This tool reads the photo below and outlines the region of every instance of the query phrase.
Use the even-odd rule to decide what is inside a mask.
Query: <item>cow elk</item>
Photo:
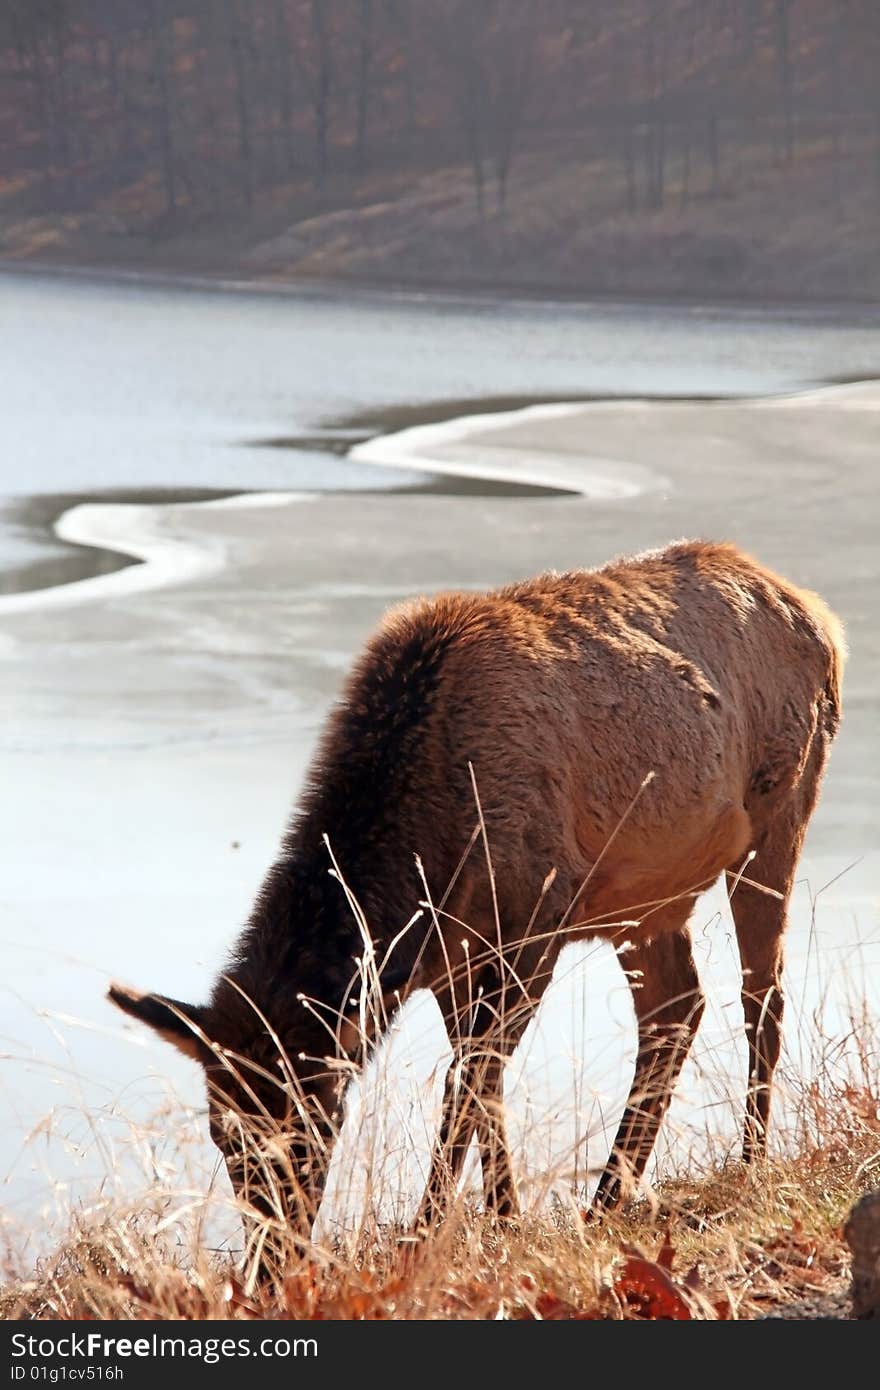
[[[447,593],[392,609],[367,645],[327,723],[303,796],[228,966],[203,1007],[111,986],[110,999],[204,1065],[212,1135],[249,1210],[308,1236],[339,1118],[345,1054],[360,1064],[387,1015],[421,987],[434,990],[454,1048],[436,1153],[420,1215],[427,1222],[443,1212],[474,1132],[481,1152],[486,1206],[500,1217],[517,1212],[516,1188],[507,1155],[502,1100],[503,1066],[537,1007],[563,944],[585,938],[625,941],[639,1038],[632,1088],[593,1207],[610,1208],[639,1183],[704,1007],[687,924],[696,895],[727,874],[743,975],[742,997],[749,1052],[743,1155],[747,1163],[764,1153],[783,1013],[783,937],[796,864],[840,714],[844,647],[840,624],[819,597],[780,578],[729,543],[684,542],[593,570],[546,574],[488,593]],[[380,1007],[364,1007],[371,984]]]

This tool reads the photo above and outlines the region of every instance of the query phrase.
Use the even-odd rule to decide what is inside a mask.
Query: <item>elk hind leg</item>
[[[785,801],[777,807],[756,838],[756,855],[747,872],[751,882],[742,881],[741,866],[729,869],[727,879],[743,974],[742,1001],[748,1042],[749,1060],[742,1161],[749,1163],[765,1154],[774,1074],[781,1050],[783,1010],[783,943],[795,873],[808,821],[814,809],[829,749],[830,735],[820,727],[815,731],[806,752],[800,776]],[[753,816],[761,811],[759,804],[749,808]]]
[[[811,711],[809,736],[805,742],[790,737],[775,749],[775,757],[767,760],[752,779],[745,806],[757,831],[754,842],[755,859],[748,869],[748,882],[742,878],[742,865],[731,865],[726,876],[738,941],[743,977],[742,998],[749,1053],[749,1064],[742,1160],[747,1163],[765,1154],[774,1074],[780,1053],[784,1000],[782,980],[784,935],[796,868],[806,830],[815,805],[839,715],[835,696],[828,687]],[[793,722],[794,734],[804,723]]]
[[[742,999],[749,1058],[742,1159],[747,1164],[765,1155],[771,1103],[772,1084],[781,1049],[784,998],[782,977],[784,958],[783,943],[792,884],[804,829],[795,816],[783,813],[759,840],[756,857],[748,871],[753,883],[743,882],[737,871],[728,871],[727,879],[743,974]]]
[[[636,940],[623,961],[629,975],[638,1028],[637,1057],[632,1085],[610,1156],[593,1199],[593,1210],[609,1210],[618,1204],[627,1193],[635,1189],[645,1169],[676,1082],[697,1031],[705,1004],[693,958],[687,922],[691,904],[675,904],[678,928],[668,928],[647,941]]]

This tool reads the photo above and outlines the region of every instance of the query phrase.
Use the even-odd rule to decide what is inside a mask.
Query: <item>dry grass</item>
[[[252,1288],[237,1261],[213,1255],[198,1243],[199,1220],[184,1220],[172,1236],[157,1216],[118,1209],[91,1226],[84,1225],[28,1279],[10,1282],[0,1298],[3,1318],[112,1319],[294,1318],[299,1319],[555,1319],[847,1317],[848,1262],[840,1228],[853,1201],[868,1187],[880,1161],[880,1124],[876,1094],[848,1093],[814,1098],[833,1131],[797,1154],[748,1171],[733,1163],[696,1181],[678,1180],[658,1188],[623,1212],[594,1225],[563,1206],[499,1229],[484,1215],[462,1202],[440,1228],[418,1240],[378,1227],[354,1249],[314,1248],[306,1253],[291,1242],[283,1276]]]
[[[355,1234],[305,1244],[281,1218],[250,1212],[250,1256],[211,1249],[211,1211],[247,1208],[215,1194],[176,1191],[157,1182],[126,1206],[116,1199],[75,1219],[64,1245],[26,1278],[11,1278],[0,1295],[0,1317],[10,1318],[97,1319],[724,1319],[848,1317],[848,1255],[841,1226],[857,1196],[876,1185],[880,1168],[880,1049],[866,1017],[857,1023],[856,1069],[827,1067],[801,1088],[785,1151],[749,1169],[730,1159],[647,1189],[624,1209],[595,1221],[585,1219],[583,1190],[555,1195],[514,1224],[496,1225],[467,1191],[453,1198],[447,1218],[433,1229],[416,1231],[380,1223],[368,1207]],[[257,1253],[266,1238],[281,1251],[271,1278],[257,1279]],[[280,1132],[256,1125],[253,1147],[264,1154]],[[818,1038],[814,1057],[828,1058],[828,1044]]]
[[[516,1222],[496,1223],[464,1184],[447,1171],[447,1212],[428,1227],[408,1217],[396,1225],[378,1215],[388,1208],[388,1183],[400,1185],[405,1163],[388,1163],[390,1092],[382,1088],[381,1072],[373,1106],[362,1106],[356,1134],[361,1166],[336,1172],[337,1199],[359,1213],[334,1227],[322,1219],[311,1236],[314,1204],[298,1227],[292,1216],[307,1202],[302,1169],[292,1168],[291,1147],[316,1134],[314,1099],[303,1091],[294,1064],[282,1053],[281,1075],[215,1046],[215,1053],[256,1105],[245,1126],[240,1115],[225,1111],[232,1130],[243,1135],[250,1179],[237,1195],[224,1197],[212,1182],[189,1181],[185,1190],[157,1168],[155,1135],[181,1134],[180,1117],[164,1114],[152,1128],[132,1125],[132,1147],[148,1158],[149,1180],[138,1197],[109,1197],[70,1217],[70,1231],[60,1248],[26,1278],[8,1257],[8,1282],[0,1293],[0,1318],[39,1319],[754,1319],[767,1317],[848,1317],[848,1255],[842,1225],[856,1199],[880,1178],[880,1032],[867,1007],[850,1008],[850,1030],[832,1039],[820,1012],[800,1024],[800,1075],[778,1077],[786,1091],[786,1125],[775,1132],[772,1158],[747,1167],[732,1159],[708,1130],[703,1159],[690,1155],[688,1169],[653,1185],[645,1185],[627,1205],[593,1220],[587,1210],[586,1191],[574,1180],[564,1178],[576,1154],[557,1173],[547,1173],[530,1208]],[[388,1030],[387,1002],[379,988],[382,968],[361,909],[339,875],[361,932],[363,951],[352,984],[358,1001],[361,1056],[371,1040]],[[505,1022],[504,988],[529,988],[516,974],[517,946],[482,939],[485,954],[509,984],[502,987],[497,1019],[500,1039]],[[358,1061],[342,1049],[343,1015],[327,1021],[336,1054],[326,1057],[342,1088]],[[471,971],[486,963],[476,944],[458,983],[464,1003],[459,1016],[462,1035],[475,999]],[[282,1123],[260,1099],[253,1087],[269,1082],[286,1096],[287,1113]],[[245,1232],[244,1250],[215,1245],[217,1217]],[[438,931],[444,904],[423,903]],[[311,1161],[325,1169],[329,1152],[312,1146]],[[412,1128],[395,1141],[402,1147],[413,1139]]]

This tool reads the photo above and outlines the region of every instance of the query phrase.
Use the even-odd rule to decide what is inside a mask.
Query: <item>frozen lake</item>
[[[4,444],[0,468],[0,655],[2,1068],[0,1161],[6,1217],[17,1244],[75,1196],[85,1198],[113,1171],[134,1186],[136,1167],[183,1184],[177,1120],[134,1155],[126,1147],[126,1116],[145,1117],[171,1088],[183,1106],[204,1106],[196,1068],[126,1025],[102,998],[109,977],[200,999],[242,922],[275,848],[320,725],[352,654],[388,603],[414,593],[500,583],[543,568],[587,565],[686,534],[731,537],[795,580],[819,589],[845,618],[851,647],[845,722],[804,856],[789,949],[788,1071],[803,1077],[814,1063],[814,1013],[843,1035],[850,1003],[878,1006],[877,814],[878,564],[876,544],[880,395],[873,385],[812,391],[821,382],[880,377],[880,317],[872,315],[463,302],[322,293],[285,297],[0,275]],[[633,1053],[628,991],[611,953],[588,950],[587,965],[566,954],[537,1031],[509,1074],[508,1095],[525,1174],[572,1170],[574,1133],[591,1132],[590,1163],[602,1162],[603,1124],[612,1125]],[[724,1149],[736,1131],[744,1070],[737,979],[725,902],[721,894],[698,903],[695,934],[712,1002],[659,1153],[680,1159],[710,1134]],[[404,1066],[427,1078],[445,1046],[434,1012],[424,1003],[407,1022]],[[425,422],[537,401],[629,396],[680,398],[536,409],[434,429]],[[197,1142],[191,1184],[200,1191],[212,1159]],[[771,403],[686,398],[759,396],[806,391]],[[118,546],[148,561],[119,570]],[[218,498],[258,490],[247,506]],[[63,541],[50,526],[64,509]]]

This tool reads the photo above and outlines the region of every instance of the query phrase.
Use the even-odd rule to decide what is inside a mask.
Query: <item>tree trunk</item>
[[[468,147],[474,184],[475,195],[479,220],[482,226],[485,219],[485,184],[484,161],[481,133],[477,124],[473,121],[468,125],[467,132]]]
[[[23,48],[21,62],[24,67],[24,55],[26,51],[29,58],[28,66],[33,74],[37,100],[38,118],[42,136],[43,164],[43,186],[46,197],[52,182],[55,147],[54,132],[54,116],[50,90],[50,79],[45,59],[38,40],[34,39],[26,49]]]
[[[416,51],[415,28],[412,5],[407,7],[406,32],[405,89],[406,94],[407,128],[411,138],[416,131],[418,126],[418,97],[415,76],[415,55]]]
[[[750,58],[755,54],[755,37],[760,18],[762,0],[742,0],[742,20],[744,57]]]
[[[119,113],[120,146],[125,160],[130,159],[134,149],[132,106],[129,88],[129,77],[124,48],[120,48],[118,37],[111,33],[109,37],[110,57],[111,86],[114,96],[114,103]]]
[[[112,32],[107,35],[107,71],[112,103],[116,112],[121,111],[121,88],[119,74],[119,57],[118,42],[116,37]]]
[[[70,118],[67,96],[67,66],[65,45],[60,23],[53,27],[52,40],[54,67],[50,98],[54,111],[54,121],[56,141],[59,159],[64,169],[65,179],[69,179],[71,155],[70,134]]]
[[[662,3],[656,11],[656,22],[659,27],[659,56],[657,60],[658,76],[655,85],[656,136],[655,141],[655,157],[653,181],[653,201],[655,207],[663,208],[665,200],[665,179],[667,134],[666,127],[666,116],[668,77],[668,30],[665,7]]]
[[[527,6],[507,36],[507,45],[497,52],[496,60],[500,69],[496,90],[495,108],[492,114],[492,130],[498,209],[501,214],[506,208],[510,174],[518,142],[522,134],[532,90],[536,24],[534,3]]]
[[[712,193],[717,196],[720,189],[720,176],[721,164],[719,126],[717,114],[713,111],[708,118],[708,139],[709,155],[712,172]]]
[[[158,96],[159,139],[166,199],[166,214],[172,218],[178,211],[176,166],[174,142],[173,39],[169,39],[168,20],[164,0],[150,0],[149,14],[150,30],[154,48],[154,59]]]
[[[843,193],[842,188],[842,81],[842,69],[843,19],[840,15],[835,33],[832,38],[831,69],[832,168],[833,200],[836,219],[840,221],[842,214]]]
[[[633,215],[637,209],[637,179],[635,155],[635,145],[632,116],[629,109],[630,101],[630,84],[627,63],[631,61],[629,53],[624,46],[621,39],[618,35],[614,41],[614,89],[622,110],[619,131],[619,144],[623,163],[626,188],[626,205],[628,214]]]
[[[627,210],[629,214],[634,215],[638,208],[638,195],[637,172],[635,153],[635,139],[633,122],[631,118],[625,118],[623,132],[624,153],[627,193]]]
[[[253,206],[254,194],[252,127],[244,47],[244,29],[236,0],[225,0],[225,11],[232,70],[234,79],[239,141],[239,160],[241,168],[241,185],[245,203],[249,210]]]
[[[688,206],[690,191],[691,163],[691,122],[686,120],[684,130],[684,144],[682,158],[682,172],[680,202],[680,209],[683,210]]]
[[[330,46],[325,10],[327,0],[312,0],[311,13],[313,39],[316,51],[316,66],[314,110],[315,162],[315,182],[318,189],[323,188],[328,170],[329,106],[331,85]]]
[[[284,0],[273,0],[273,38],[277,66],[278,102],[279,123],[283,138],[287,171],[292,174],[296,167],[296,157],[291,94],[291,69],[290,52],[291,42]]]
[[[775,9],[777,62],[780,82],[782,89],[784,131],[783,144],[783,155],[786,163],[792,163],[794,148],[794,113],[793,80],[790,45],[789,6],[791,0],[777,0]]]
[[[654,147],[655,133],[653,123],[649,120],[644,126],[642,146],[642,150],[644,165],[644,177],[643,184],[645,191],[645,204],[649,209],[654,207],[654,174],[655,156]]]
[[[512,156],[512,146],[508,145],[504,152],[496,161],[496,178],[497,206],[499,214],[506,212],[509,176]]]
[[[655,134],[653,193],[653,203],[656,208],[663,208],[665,201],[665,180],[667,132],[665,114],[661,112]]]
[[[373,27],[373,0],[360,0],[360,25],[358,67],[356,149],[356,167],[361,171],[366,167],[370,85],[373,57],[374,32]]]

